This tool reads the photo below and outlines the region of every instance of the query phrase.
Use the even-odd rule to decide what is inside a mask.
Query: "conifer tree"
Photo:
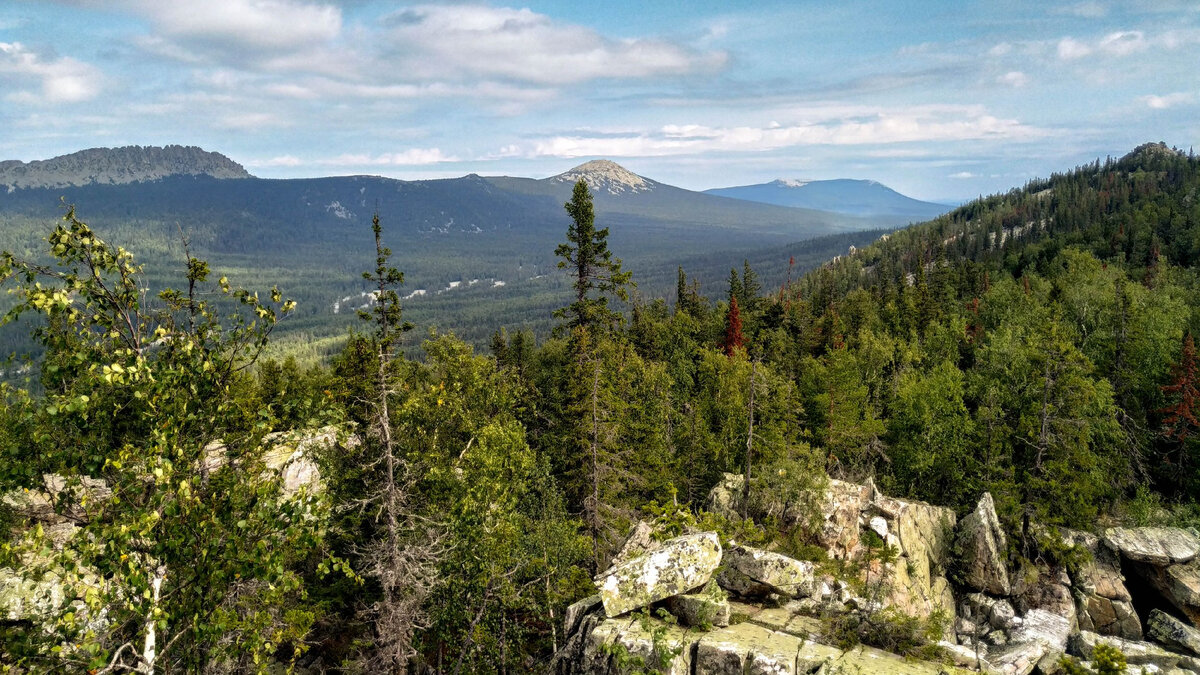
[[[556,311],[555,316],[568,319],[568,329],[580,327],[590,330],[597,327],[610,327],[620,322],[620,314],[608,308],[609,293],[626,302],[631,284],[631,273],[621,270],[621,260],[612,256],[607,244],[608,228],[596,229],[592,196],[585,181],[579,180],[575,185],[571,200],[564,205],[573,222],[567,232],[567,241],[556,248],[555,255],[562,258],[557,265],[561,269],[569,269],[574,279],[575,301],[567,307]]]
[[[726,321],[726,332],[723,347],[724,351],[727,356],[733,356],[736,351],[745,347],[745,338],[743,334],[743,328],[738,300],[736,296],[731,298]]]

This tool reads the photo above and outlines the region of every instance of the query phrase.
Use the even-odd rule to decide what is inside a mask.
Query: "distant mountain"
[[[949,206],[912,199],[876,181],[844,179],[807,181],[801,180],[780,179],[768,183],[706,190],[707,194],[764,203],[826,211],[861,217],[886,219],[896,224],[929,220],[951,210]]]
[[[0,161],[0,185],[10,190],[21,188],[51,188],[97,184],[112,185],[149,181],[180,175],[205,175],[220,179],[250,178],[250,174],[239,164],[219,153],[206,151],[194,146],[169,145],[165,147],[143,146],[131,146],[115,148],[93,148],[45,160],[22,162],[18,160]]]
[[[610,161],[592,161],[550,178],[482,177],[474,174],[454,179],[407,181],[371,176],[273,180],[251,177],[235,164],[236,172],[218,170],[228,159],[199,149],[163,148],[168,153],[197,160],[138,169],[147,149],[100,152],[106,173],[75,171],[79,185],[65,183],[61,172],[51,186],[0,188],[0,239],[5,247],[33,256],[44,250],[43,238],[66,200],[105,237],[126,247],[147,264],[153,287],[173,283],[180,258],[179,231],[186,233],[193,252],[230,276],[265,288],[277,283],[301,303],[285,330],[312,335],[340,335],[355,320],[350,308],[365,289],[359,273],[372,263],[371,217],[378,210],[396,263],[406,274],[405,316],[425,327],[435,323],[482,345],[500,322],[515,327],[534,320],[539,330],[550,323],[551,310],[565,303],[569,290],[552,251],[564,239],[570,220],[563,207],[576,180],[585,180],[594,191],[597,226],[610,228],[609,246],[634,274],[646,298],[671,292],[678,264],[715,292],[742,259],[775,259],[778,275],[786,272],[791,244],[831,234],[840,236],[796,256],[815,262],[877,237],[859,233],[880,228],[879,221],[834,213],[756,203],[686,190],[642,177]],[[774,277],[771,269],[760,270],[765,284]],[[82,180],[83,176],[110,176],[108,181]],[[141,178],[116,181],[112,175]]]

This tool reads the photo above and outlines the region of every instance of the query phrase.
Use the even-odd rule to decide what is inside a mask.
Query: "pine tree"
[[[561,269],[570,269],[574,278],[575,302],[555,312],[555,317],[568,319],[568,330],[580,327],[590,330],[597,327],[610,327],[620,322],[620,314],[608,308],[608,293],[627,302],[629,288],[633,285],[630,272],[622,271],[620,259],[613,258],[607,244],[608,228],[596,229],[592,196],[585,181],[579,180],[575,185],[571,200],[564,205],[573,222],[567,232],[568,243],[559,244],[554,254],[562,258],[557,265]]]

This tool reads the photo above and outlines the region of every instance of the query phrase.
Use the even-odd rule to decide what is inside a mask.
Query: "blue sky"
[[[591,158],[608,157],[645,176],[694,190],[778,179],[870,178],[920,198],[953,201],[1019,186],[1029,179],[1158,140],[1186,148],[1200,142],[1200,2],[1185,0],[984,1],[660,2],[401,3],[366,0],[7,0],[0,4],[0,159],[39,160],[93,146],[185,144],[222,152],[264,178],[369,173],[406,179],[470,174],[550,176]]]

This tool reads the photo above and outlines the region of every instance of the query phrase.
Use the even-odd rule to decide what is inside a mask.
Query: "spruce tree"
[[[567,329],[583,328],[590,330],[596,327],[610,327],[620,322],[620,314],[608,308],[608,293],[627,302],[629,287],[633,285],[630,272],[622,271],[620,259],[614,258],[607,244],[608,228],[596,229],[592,196],[585,181],[579,180],[575,185],[571,200],[564,205],[573,222],[567,232],[567,241],[556,248],[555,255],[562,258],[557,265],[561,269],[569,269],[574,278],[575,301],[570,305],[555,312],[555,317],[568,319]]]

